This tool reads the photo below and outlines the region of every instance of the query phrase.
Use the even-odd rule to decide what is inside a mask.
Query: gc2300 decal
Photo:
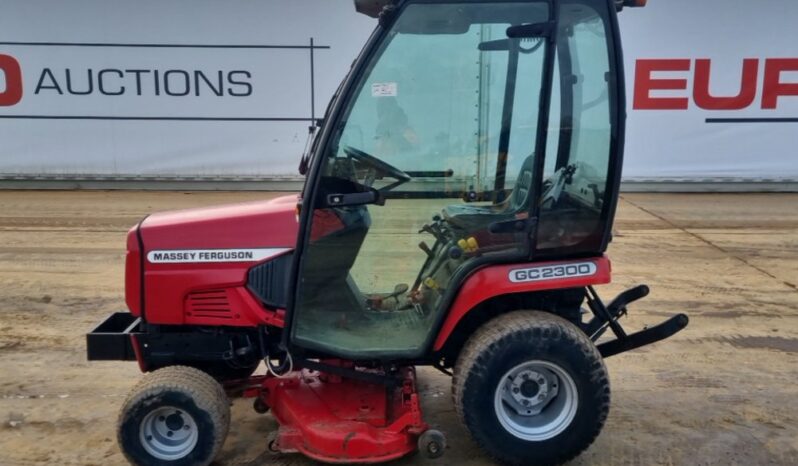
[[[582,277],[595,275],[597,272],[597,265],[593,262],[580,262],[578,263],[560,264],[539,266],[521,269],[514,269],[509,272],[509,280],[514,283],[537,282],[537,281],[554,280],[566,278]]]

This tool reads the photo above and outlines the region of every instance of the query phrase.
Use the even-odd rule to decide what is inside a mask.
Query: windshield
[[[501,190],[506,182],[511,188],[525,159],[534,153],[543,63],[542,40],[538,38],[507,40],[506,29],[513,25],[542,22],[548,20],[548,5],[543,2],[508,3],[493,2],[487,4],[411,4],[405,9],[367,70],[328,156],[332,158],[343,157],[347,146],[368,153],[413,176],[413,181],[394,189],[406,192],[436,192],[443,197],[462,197],[471,192],[492,192],[496,187],[497,171],[501,171]],[[392,180],[376,181],[376,187],[388,185]]]

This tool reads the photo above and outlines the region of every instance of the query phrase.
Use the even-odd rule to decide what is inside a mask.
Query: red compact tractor
[[[624,80],[617,10],[646,3],[640,0],[356,0],[356,9],[378,19],[378,26],[332,100],[299,170],[307,177],[301,194],[260,202],[149,215],[130,231],[127,242],[126,299],[129,311],[112,315],[87,337],[89,360],[136,360],[145,375],[125,401],[118,422],[118,441],[127,459],[134,464],[208,465],[220,451],[230,424],[229,396],[252,397],[257,413],[270,411],[280,426],[269,446],[279,453],[297,452],[328,463],[377,463],[419,451],[433,458],[445,453],[445,436],[424,423],[414,367],[431,366],[452,377],[453,405],[475,442],[502,464],[558,464],[575,457],[592,443],[606,421],[611,385],[602,359],[664,339],[688,325],[684,314],[637,333],[627,334],[618,322],[631,302],[647,296],[647,286],[632,288],[605,305],[593,286],[610,283],[611,263],[604,254],[609,242],[620,186],[625,120]],[[252,375],[263,361],[266,375]]]

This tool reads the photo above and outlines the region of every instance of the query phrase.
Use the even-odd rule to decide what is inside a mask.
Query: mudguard
[[[481,303],[491,298],[502,295],[540,291],[583,287],[611,283],[611,262],[606,256],[588,259],[548,262],[489,266],[478,270],[466,279],[452,305],[434,345],[435,352],[441,350],[459,322],[473,309]]]

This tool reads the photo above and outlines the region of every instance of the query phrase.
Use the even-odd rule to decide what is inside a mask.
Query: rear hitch
[[[609,305],[605,306],[592,286],[587,287],[587,302],[594,316],[584,329],[594,343],[610,328],[616,337],[616,339],[596,345],[603,358],[606,358],[669,338],[683,329],[689,324],[689,317],[685,314],[678,314],[657,325],[632,334],[627,334],[618,321],[623,315],[627,314],[627,305],[648,295],[650,289],[645,285],[640,285],[623,292],[614,299]]]

